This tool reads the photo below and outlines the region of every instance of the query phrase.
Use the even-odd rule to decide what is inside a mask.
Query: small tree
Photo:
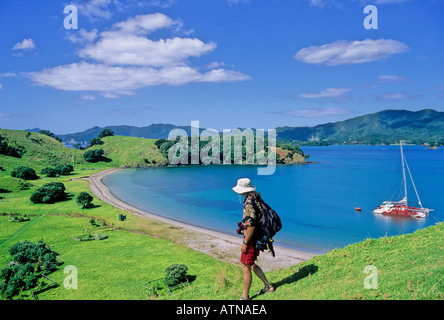
[[[44,167],[46,168],[42,169],[41,173],[42,175],[46,175],[46,177],[56,177],[57,175],[57,173],[53,168],[49,167]]]
[[[93,198],[89,193],[85,192],[80,192],[82,193],[79,193],[76,199],[76,203],[81,206],[82,206],[82,209],[89,208],[90,208],[94,205],[92,204]]]
[[[181,283],[185,281],[186,281],[186,275],[188,268],[183,264],[174,264],[166,268],[165,273],[166,271],[165,281],[168,286],[173,286]]]
[[[65,191],[66,189],[63,183],[59,182],[53,182],[45,184],[39,188],[31,195],[30,200],[34,203],[53,203],[65,200],[66,196]]]
[[[53,169],[55,170],[57,174],[62,175],[69,175],[72,171],[73,173],[74,169],[72,165],[68,164],[69,165],[58,165]]]
[[[101,145],[105,143],[98,137],[93,137],[95,138],[90,139],[89,146],[87,147],[91,147],[95,145]]]
[[[38,177],[34,169],[24,166],[18,166],[20,167],[16,167],[11,173],[11,176],[14,177],[26,180],[34,180],[38,179]]]
[[[89,150],[85,152],[83,156],[86,161],[89,162],[98,162],[102,160],[104,152],[103,149],[98,149],[94,150]]]
[[[26,240],[15,244],[9,249],[9,252],[12,257],[13,263],[0,270],[0,294],[3,298],[10,299],[19,293],[22,289],[29,289],[33,287],[37,284],[37,272],[51,272],[56,270],[59,263],[57,259],[58,252],[52,251],[42,240],[35,244]]]
[[[100,139],[107,136],[112,136],[114,135],[114,131],[111,129],[107,128],[103,130],[99,133],[98,138]]]
[[[39,133],[42,134],[46,135],[60,142],[62,142],[62,140],[57,136],[55,134],[48,130],[40,130]]]

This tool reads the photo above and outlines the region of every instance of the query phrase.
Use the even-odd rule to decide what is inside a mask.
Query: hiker
[[[255,191],[255,187],[251,185],[250,179],[246,178],[242,178],[237,181],[237,185],[232,188],[235,192],[245,197],[244,201],[243,216],[242,221],[238,224],[239,228],[237,232],[244,235],[243,243],[241,247],[241,257],[240,261],[242,264],[244,290],[240,300],[249,300],[249,293],[252,281],[252,270],[263,282],[265,286],[258,294],[261,294],[267,292],[274,292],[274,288],[268,281],[261,268],[255,264],[259,251],[256,247],[256,242],[260,235],[261,230],[260,226],[262,215],[258,202],[261,201],[261,197],[259,193]]]

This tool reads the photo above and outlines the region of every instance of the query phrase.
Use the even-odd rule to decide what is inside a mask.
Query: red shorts
[[[247,265],[253,265],[257,259],[257,258],[259,255],[260,250],[256,249],[254,245],[253,246],[253,241],[250,241],[247,246],[247,253],[245,253],[241,252],[241,257],[240,262]]]

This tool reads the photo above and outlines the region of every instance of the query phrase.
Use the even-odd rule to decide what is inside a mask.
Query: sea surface
[[[444,148],[432,150],[419,146],[404,146],[404,153],[423,206],[433,210],[426,219],[375,215],[371,212],[386,200],[401,200],[403,196],[402,172],[400,150],[399,146],[327,146],[323,147],[303,147],[303,151],[310,155],[309,161],[315,162],[302,165],[278,165],[274,175],[257,175],[257,166],[245,165],[235,165],[167,167],[122,170],[105,177],[103,181],[116,197],[138,208],[175,220],[229,234],[236,235],[237,223],[242,217],[242,206],[239,195],[232,191],[238,178],[249,177],[266,202],[281,216],[283,228],[275,237],[275,244],[316,253],[322,253],[370,238],[405,234],[444,221]],[[418,202],[412,184],[408,180],[408,193],[409,205],[417,206]],[[361,213],[355,211],[355,207],[362,207]]]

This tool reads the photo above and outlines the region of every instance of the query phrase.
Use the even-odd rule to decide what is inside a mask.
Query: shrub
[[[39,133],[42,134],[46,135],[60,142],[62,142],[62,140],[57,136],[55,134],[48,130],[40,130]]]
[[[104,151],[101,149],[97,149],[95,150],[89,150],[85,152],[83,156],[86,161],[89,162],[97,162],[102,160],[103,158]]]
[[[95,138],[90,139],[89,146],[87,147],[91,147],[95,145],[101,145],[105,143],[98,137],[93,137]]]
[[[92,204],[93,198],[89,193],[85,192],[80,192],[82,193],[79,193],[76,199],[76,203],[84,208],[90,208],[94,205]]]
[[[114,131],[111,129],[107,128],[103,130],[99,133],[98,138],[100,139],[104,137],[110,136],[114,136]]]
[[[30,200],[34,203],[54,203],[58,201],[66,200],[65,188],[64,184],[60,182],[51,182],[44,185],[36,190],[31,196]]]
[[[22,154],[24,154],[24,149],[21,147],[15,147],[8,145],[7,141],[5,140],[0,136],[0,154],[1,154],[18,158],[21,158]]]
[[[188,268],[183,264],[174,264],[166,268],[165,273],[166,271],[165,281],[168,286],[173,286],[181,283],[182,282],[186,281],[186,275]]]
[[[20,166],[16,168],[11,172],[11,176],[14,177],[26,180],[34,180],[38,179],[38,177],[34,169],[24,166]]]
[[[28,289],[34,287],[37,283],[37,277],[36,272],[44,271],[49,272],[54,271],[59,263],[57,261],[57,252],[53,251],[42,241],[40,241],[36,244],[25,240],[25,241],[14,244],[9,250],[9,252],[14,262],[1,270],[0,271],[0,294],[3,298],[10,299],[19,293],[23,289]]]
[[[53,169],[55,170],[57,174],[62,175],[69,175],[72,171],[73,173],[74,169],[73,166],[68,164],[69,165],[58,165]]]
[[[42,169],[41,173],[42,175],[46,175],[48,177],[55,177],[57,176],[57,172],[52,168],[51,167],[47,167],[43,169]]]
[[[49,167],[42,169],[41,174],[45,175],[48,177],[55,177],[61,175],[69,175],[70,173],[74,171],[74,169],[72,165],[57,165],[57,166],[53,168]]]

